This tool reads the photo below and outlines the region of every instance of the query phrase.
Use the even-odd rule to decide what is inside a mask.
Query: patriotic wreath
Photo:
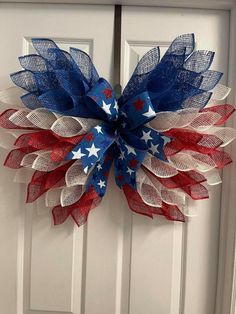
[[[188,197],[196,200],[208,198],[208,191],[203,182],[213,185],[221,182],[219,170],[231,162],[229,155],[220,149],[232,141],[236,136],[234,128],[221,127],[234,111],[234,106],[220,102],[227,97],[230,89],[218,83],[222,76],[221,72],[209,70],[215,54],[210,51],[194,50],[195,43],[193,34],[185,34],[178,37],[173,41],[161,60],[158,46],[145,54],[138,64],[122,95],[117,100],[113,89],[104,78],[100,78],[89,56],[79,49],[71,48],[69,53],[60,49],[51,39],[31,39],[37,53],[18,58],[24,70],[12,74],[11,78],[16,86],[0,92],[0,102],[12,105],[0,115],[0,125],[7,130],[2,137],[2,145],[9,150],[4,165],[16,170],[16,180],[22,182],[31,175],[27,188],[27,203],[31,203],[40,197],[45,197],[46,206],[51,207],[55,224],[62,224],[70,215],[78,226],[84,224],[90,211],[99,204],[106,191],[109,172],[113,161],[115,182],[123,191],[131,211],[151,217],[155,215],[164,215],[168,220],[185,221],[185,204]]]

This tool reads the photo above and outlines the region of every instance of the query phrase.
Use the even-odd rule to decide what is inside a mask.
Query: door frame
[[[219,258],[216,303],[215,306],[215,314],[236,314],[236,210],[235,206],[236,202],[236,191],[233,190],[236,185],[236,153],[236,141],[225,150],[230,153],[234,160],[232,164],[223,171],[222,195],[221,204],[221,217],[220,228],[219,251]],[[229,11],[230,16],[229,55],[228,85],[232,88],[231,94],[228,98],[228,102],[236,104],[236,16],[236,4],[235,0],[147,0],[66,0],[23,0],[10,0],[4,1],[0,0],[0,4],[14,2],[23,3],[57,3],[68,4],[72,3],[83,4],[107,4],[112,5],[116,4],[129,5],[139,5],[163,7],[175,7],[225,10]],[[227,125],[236,128],[236,113]]]

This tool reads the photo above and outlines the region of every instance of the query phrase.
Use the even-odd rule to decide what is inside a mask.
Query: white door
[[[184,314],[213,314],[216,296],[221,191],[219,187],[211,190],[211,199],[207,201],[200,201],[196,204],[189,203],[190,208],[196,208],[198,216],[189,220],[186,224],[168,222],[159,216],[153,220],[133,214],[129,211],[121,191],[115,186],[111,175],[109,188],[101,205],[90,213],[87,225],[78,228],[69,220],[61,226],[53,227],[51,215],[40,203],[30,206],[24,204],[25,193],[24,187],[12,183],[13,173],[8,169],[1,168],[0,187],[1,198],[0,207],[0,313],[7,314]],[[1,37],[0,82],[1,89],[10,85],[8,74],[19,69],[17,57],[32,51],[30,44],[30,37],[50,37],[66,50],[70,45],[84,49],[92,56],[100,75],[110,80],[112,75],[113,21],[114,6],[0,4],[0,33]],[[124,87],[135,65],[144,52],[156,45],[160,45],[163,52],[174,37],[181,33],[192,32],[196,34],[198,48],[217,51],[214,64],[214,69],[223,71],[227,78],[229,14],[225,11],[123,7],[122,22],[122,83]],[[5,155],[1,150],[1,163]]]
[[[64,225],[52,228],[51,212],[44,212],[44,208],[40,205],[29,206],[24,204],[25,196],[25,188],[13,183],[13,172],[1,167],[0,188],[1,197],[0,208],[0,299],[0,313],[7,314],[80,313],[114,313],[116,306],[116,274],[117,234],[119,226],[116,215],[118,209],[109,207],[109,197],[103,202],[103,206],[92,213],[88,225],[79,229],[69,219]],[[0,68],[0,88],[7,88],[10,83],[9,74],[20,69],[17,57],[33,51],[30,42],[30,37],[46,37],[54,39],[64,50],[70,46],[80,47],[91,55],[100,75],[110,80],[112,67],[113,22],[114,6],[51,5],[13,4],[0,4],[0,35],[1,39]],[[1,151],[1,165],[5,153]],[[116,196],[115,204],[119,203]]]
[[[152,220],[133,214],[129,227],[130,231],[127,242],[133,243],[128,251],[130,262],[130,285],[129,314],[136,314],[213,314],[215,309],[217,281],[221,192],[221,186],[210,187],[210,200],[199,201],[195,203],[189,202],[189,210],[197,212],[197,217],[190,218],[186,224],[166,222],[162,217]],[[229,42],[229,15],[228,11],[159,8],[123,7],[122,26],[122,84],[124,87],[137,62],[145,52],[158,45],[163,54],[172,40],[178,35],[186,33],[195,33],[196,41],[196,48],[215,51],[216,53],[212,68],[224,72],[222,82],[227,83],[228,46]]]

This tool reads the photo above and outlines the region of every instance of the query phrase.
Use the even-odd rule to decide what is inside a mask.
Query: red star
[[[106,99],[111,98],[112,98],[112,90],[108,88],[107,88],[102,91],[104,94],[106,98]]]
[[[93,133],[88,133],[85,137],[86,141],[90,142],[91,141],[95,138],[94,137]]]
[[[140,96],[133,104],[135,108],[135,111],[142,110],[145,102],[140,99]]]
[[[118,178],[119,181],[123,181],[124,180],[124,176],[123,175],[119,175]]]
[[[134,159],[130,160],[129,165],[131,166],[129,167],[133,169],[136,168],[138,163],[136,159],[132,158]]]

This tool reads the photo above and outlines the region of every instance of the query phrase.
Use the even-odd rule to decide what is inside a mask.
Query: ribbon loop
[[[147,147],[137,138],[133,136],[128,136],[125,141],[121,136],[116,142],[117,146],[117,152],[115,158],[115,178],[116,182],[119,187],[123,186],[124,184],[128,184],[132,186],[132,187],[136,187],[136,172],[140,167],[146,155],[147,151]],[[135,142],[139,144],[139,149],[134,147],[129,144],[130,142],[134,143]]]
[[[124,121],[124,127],[125,129],[132,130],[140,126],[145,124],[154,118],[156,115],[155,111],[151,102],[148,92],[144,92],[127,101],[121,108],[119,113]]]
[[[115,94],[114,91],[110,85],[105,79],[101,78],[100,78],[95,86],[87,93],[86,102],[87,106],[96,114],[102,119],[108,121],[113,121],[117,120],[118,116],[118,105],[115,98]]]
[[[166,160],[166,157],[164,151],[164,147],[166,143],[170,141],[170,138],[167,137],[160,134],[160,133],[153,129],[147,126],[143,126],[142,128],[136,130],[136,134],[138,138],[139,137],[142,142],[146,144],[150,153],[157,158],[162,160]]]
[[[85,174],[92,168],[97,162],[103,158],[104,154],[110,146],[115,142],[116,136],[113,129],[106,123],[103,123],[91,129],[89,133],[85,135],[81,142],[76,146],[73,149],[66,157],[67,160],[76,159],[81,159]]]

